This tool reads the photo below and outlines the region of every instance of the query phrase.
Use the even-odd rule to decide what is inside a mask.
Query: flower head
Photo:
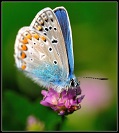
[[[27,119],[27,123],[26,130],[29,131],[43,131],[45,126],[43,122],[42,122],[34,116],[32,115],[30,115]]]
[[[58,112],[59,115],[65,115],[70,114],[77,110],[81,108],[81,105],[80,104],[83,98],[84,98],[84,94],[83,96],[78,96],[81,94],[81,90],[80,87],[77,87],[73,88],[68,88],[68,90],[64,90],[60,93],[51,88],[47,91],[46,90],[42,90],[42,95],[44,95],[43,100],[39,103],[45,106],[51,107],[54,111]]]

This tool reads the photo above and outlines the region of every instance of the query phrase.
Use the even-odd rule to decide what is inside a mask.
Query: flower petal
[[[44,105],[45,106],[51,106],[51,104],[43,100],[39,102],[41,103],[40,104]]]
[[[56,112],[59,114],[57,115],[65,115],[70,114],[79,109],[81,108],[79,107],[81,107],[79,103],[81,102],[84,97],[84,96],[85,95],[81,96],[80,97],[81,91],[80,87],[76,87],[72,88],[68,88],[68,90],[64,90],[60,93],[59,93],[53,89],[51,88],[47,91],[45,91],[45,90],[41,92],[44,96],[43,100],[40,103],[45,106],[49,106],[51,108]]]

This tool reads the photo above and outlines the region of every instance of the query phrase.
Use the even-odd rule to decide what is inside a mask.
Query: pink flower
[[[80,87],[75,87],[77,88],[68,88],[68,90],[64,90],[60,93],[59,93],[53,89],[51,87],[47,92],[46,90],[42,90],[42,92],[41,92],[44,96],[43,100],[39,103],[41,104],[45,106],[46,106],[50,107],[60,115],[65,115],[70,114],[77,110],[81,108],[81,105],[80,104],[83,98],[84,98],[84,94],[83,96],[78,96],[81,94],[81,90]]]

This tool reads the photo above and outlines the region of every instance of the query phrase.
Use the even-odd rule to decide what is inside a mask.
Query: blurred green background
[[[64,131],[113,131],[117,130],[117,2],[3,2],[1,3],[2,11],[1,9],[2,19],[2,130],[5,131],[19,131],[30,130],[59,131],[57,130]],[[14,45],[16,36],[18,31],[21,27],[30,25],[31,22],[35,15],[41,10],[46,7],[49,7],[53,9],[59,6],[63,6],[67,9],[69,16],[72,29],[73,40],[73,44],[75,63],[75,76],[90,76],[89,73],[93,74],[97,73],[109,78],[109,95],[108,90],[104,93],[108,100],[108,96],[111,95],[108,101],[100,101],[103,106],[99,106],[97,110],[94,111],[95,106],[89,110],[86,107],[88,106],[86,104],[82,102],[82,109],[73,113],[73,114],[66,116],[64,121],[61,116],[58,116],[55,112],[50,109],[39,104],[40,100],[42,99],[41,92],[42,87],[40,87],[28,78],[24,76],[24,74],[17,70],[15,66],[14,53]],[[35,120],[31,122],[31,126],[28,122],[29,117],[34,117]],[[103,93],[99,89],[96,93]],[[88,101],[88,105],[89,107],[91,102],[92,101]],[[92,92],[90,88],[90,93],[93,94],[93,90]],[[40,120],[42,124],[38,124]],[[86,95],[90,94],[85,94],[85,101]],[[83,87],[82,90],[83,93]]]

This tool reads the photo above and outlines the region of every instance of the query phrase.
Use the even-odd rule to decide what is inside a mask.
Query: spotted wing
[[[72,34],[70,23],[67,11],[66,10],[64,7],[58,7],[53,10],[57,18],[61,28],[65,43],[65,44],[67,51],[68,58],[69,70],[69,77],[71,80],[74,76],[74,62],[73,49]]]
[[[31,77],[34,81],[43,86],[48,88],[52,87],[57,90],[61,90],[65,85],[68,75],[69,70],[68,69],[68,63],[66,51],[62,34],[59,24],[53,12],[50,8],[45,8],[36,15],[36,16],[29,27],[24,27],[20,29],[16,38],[15,45],[15,59],[17,67],[24,71],[28,77]]]
[[[53,11],[53,10],[49,8],[46,8],[44,9],[37,13],[37,14],[32,22],[30,26],[34,29],[39,33],[41,33],[48,37],[51,41],[51,44],[54,46],[57,53],[61,60],[62,64],[62,68],[67,72],[67,76],[69,75],[69,71],[68,60],[67,55],[66,48],[65,44],[64,39],[61,28],[56,16]]]

